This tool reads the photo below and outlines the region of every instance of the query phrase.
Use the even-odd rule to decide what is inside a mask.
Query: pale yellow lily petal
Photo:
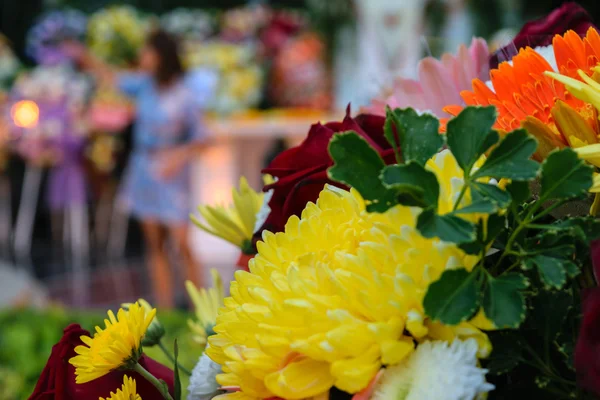
[[[587,162],[597,167],[600,167],[600,144],[593,144],[585,146],[572,149],[578,154],[578,156]]]

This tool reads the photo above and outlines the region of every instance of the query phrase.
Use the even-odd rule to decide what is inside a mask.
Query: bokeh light
[[[29,100],[24,100],[18,102],[12,106],[11,111],[11,116],[15,125],[22,128],[31,128],[36,126],[39,120],[39,115],[40,113],[38,105],[34,102]]]

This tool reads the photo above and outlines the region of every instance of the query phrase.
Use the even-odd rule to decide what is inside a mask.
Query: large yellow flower
[[[198,343],[204,345],[208,336],[212,335],[215,324],[219,308],[223,307],[224,292],[222,279],[216,269],[211,269],[211,273],[213,281],[213,288],[206,289],[202,287],[199,291],[191,281],[185,281],[186,289],[190,298],[194,304],[196,320],[188,320],[188,324],[194,335],[194,340]]]
[[[462,266],[471,270],[478,259],[467,255],[454,245],[422,237],[415,228],[418,210],[397,206],[383,214],[366,212],[364,201],[357,192],[325,187],[316,204],[309,203],[300,218],[290,217],[284,232],[274,234],[266,232],[258,246],[259,253],[250,263],[250,272],[238,271],[214,330],[217,334],[209,338],[208,355],[224,369],[217,379],[221,385],[239,387],[241,391],[225,396],[238,399],[263,399],[273,397],[288,399],[305,399],[325,393],[333,386],[350,393],[355,393],[365,388],[381,367],[398,364],[413,352],[415,343],[428,339],[448,341],[471,338],[477,340],[479,356],[486,356],[490,350],[489,339],[470,321],[454,326],[446,326],[426,319],[422,304],[427,287],[447,269]],[[447,171],[460,171],[452,155],[447,150],[428,163],[428,168],[438,175],[444,194],[440,196],[440,206],[461,191],[461,175],[450,175]],[[485,320],[480,314],[476,320]]]
[[[133,378],[128,378],[125,374],[123,381],[124,381],[122,387],[115,392],[116,393],[111,392],[109,397],[105,399],[100,397],[99,400],[142,400],[141,396],[137,393],[136,386],[136,382]]]
[[[208,233],[221,238],[245,251],[250,250],[251,242],[254,231],[257,215],[263,205],[264,193],[254,191],[249,185],[245,177],[240,178],[239,190],[232,188],[233,205],[227,208],[223,206],[199,206],[198,210],[207,223],[205,224],[192,215],[191,218],[195,225]],[[265,176],[265,184],[267,184],[272,178]]]
[[[75,351],[78,355],[68,361],[75,367],[76,383],[86,383],[101,377],[116,369],[123,367],[133,367],[141,355],[141,342],[156,313],[156,308],[148,312],[136,302],[126,311],[121,308],[118,312],[116,318],[112,310],[107,311],[109,319],[105,319],[105,328],[96,327],[96,332],[93,337],[81,336],[84,345],[76,346]]]

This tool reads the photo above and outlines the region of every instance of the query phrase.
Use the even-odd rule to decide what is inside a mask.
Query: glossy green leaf
[[[566,272],[563,266],[564,260],[544,255],[537,255],[532,257],[531,256],[531,261],[537,266],[540,276],[545,285],[558,289],[562,288],[566,282]]]
[[[446,135],[448,146],[461,168],[465,171],[469,172],[477,160],[492,146],[499,140],[498,134],[492,128],[496,120],[497,112],[495,107],[492,106],[488,107],[466,107],[459,115],[448,122]]]
[[[386,188],[392,190],[398,197],[398,203],[409,206],[415,206],[423,208],[432,207],[437,208],[439,195],[439,185],[435,174],[427,170],[422,166],[415,162],[410,162],[405,165],[394,165],[385,167],[382,172],[381,176],[381,180]]]
[[[591,187],[593,183],[593,168],[585,164],[583,160],[579,158],[575,152],[568,148],[552,152],[542,165],[540,202],[552,199],[565,199],[577,197],[586,193]]]
[[[488,276],[487,286],[484,292],[483,303],[484,311],[487,317],[493,322],[496,327],[501,329],[508,328],[516,328],[524,321],[526,314],[526,305],[524,296],[522,290],[528,287],[528,281],[524,276],[518,273],[510,273],[496,277]]]
[[[333,180],[354,188],[360,193],[367,202],[369,211],[383,212],[396,204],[394,192],[384,187],[379,177],[385,164],[375,149],[370,146],[365,139],[361,137],[354,131],[334,135],[329,146],[329,152],[335,164],[328,171],[329,177]]]
[[[405,163],[414,162],[423,165],[444,146],[444,137],[439,134],[439,121],[435,116],[428,114],[418,115],[416,111],[412,108],[392,110],[388,108],[387,112],[385,130],[385,135],[390,143],[395,142],[395,136],[391,125],[395,126],[398,136],[403,159]]]
[[[489,177],[497,179],[507,178],[514,180],[531,180],[536,177],[539,169],[538,163],[530,159],[537,147],[537,141],[524,130],[517,130],[507,134],[499,144],[494,148],[482,167],[471,176],[474,178]]]
[[[476,238],[476,225],[457,216],[450,214],[440,215],[436,214],[435,210],[431,208],[424,210],[419,216],[417,222],[417,228],[422,235],[427,238],[433,238],[437,237],[444,241],[456,243],[468,243],[473,242]]]
[[[473,182],[471,186],[473,190],[473,197],[478,198],[482,197],[491,201],[497,204],[501,208],[507,208],[511,201],[510,195],[507,191],[503,190],[495,185],[478,182]]]
[[[430,285],[423,301],[426,314],[433,320],[438,321],[450,325],[455,325],[467,320],[473,316],[479,308],[479,289],[476,282],[478,273],[474,272],[469,273],[466,269],[454,269],[445,271],[438,280]]]

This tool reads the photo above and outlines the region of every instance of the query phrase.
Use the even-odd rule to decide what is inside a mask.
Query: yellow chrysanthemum
[[[245,177],[240,178],[239,190],[232,188],[233,205],[228,208],[221,206],[199,206],[198,210],[207,223],[205,224],[192,215],[191,218],[195,225],[208,233],[221,238],[247,252],[251,250],[250,248],[257,215],[263,204],[264,193],[254,191],[249,185]]]
[[[194,340],[198,343],[202,345],[206,344],[207,337],[213,334],[213,329],[216,323],[218,311],[223,305],[224,293],[222,280],[217,270],[211,268],[211,273],[213,281],[213,287],[208,289],[203,288],[198,290],[191,281],[186,281],[185,285],[189,296],[193,303],[195,308],[195,315],[197,320],[188,320],[188,324],[194,335]]]
[[[81,336],[84,345],[76,346],[75,351],[78,355],[68,360],[75,367],[76,383],[84,383],[92,381],[105,375],[113,370],[123,367],[133,367],[141,355],[141,342],[156,313],[156,308],[148,312],[136,302],[126,311],[120,308],[116,317],[112,311],[108,311],[108,319],[104,319],[105,329],[96,326],[96,332],[93,337]]]
[[[141,396],[137,393],[136,386],[136,382],[133,378],[129,378],[125,375],[123,380],[123,384],[121,388],[116,391],[116,393],[111,392],[109,397],[105,399],[100,397],[99,400],[142,400]]]
[[[455,245],[422,237],[415,228],[418,210],[397,206],[382,214],[366,212],[364,199],[356,192],[326,187],[315,204],[309,203],[300,218],[291,217],[283,233],[263,233],[263,242],[258,243],[258,254],[250,263],[250,272],[238,271],[230,289],[231,297],[225,299],[225,307],[220,311],[207,354],[224,368],[217,380],[221,385],[238,387],[242,391],[225,397],[244,399],[262,399],[276,397],[287,399],[304,399],[322,394],[334,386],[352,394],[365,388],[381,367],[398,364],[413,352],[416,341],[430,339],[446,341],[473,338],[478,342],[478,356],[486,356],[490,350],[489,339],[473,324],[486,319],[480,314],[475,320],[454,326],[446,326],[426,319],[422,304],[427,287],[447,269],[461,266],[471,270],[478,259],[465,254]],[[459,192],[462,173],[450,153],[446,151],[428,163],[428,168],[436,174],[441,183],[440,207]],[[461,172],[453,176],[450,171]]]

